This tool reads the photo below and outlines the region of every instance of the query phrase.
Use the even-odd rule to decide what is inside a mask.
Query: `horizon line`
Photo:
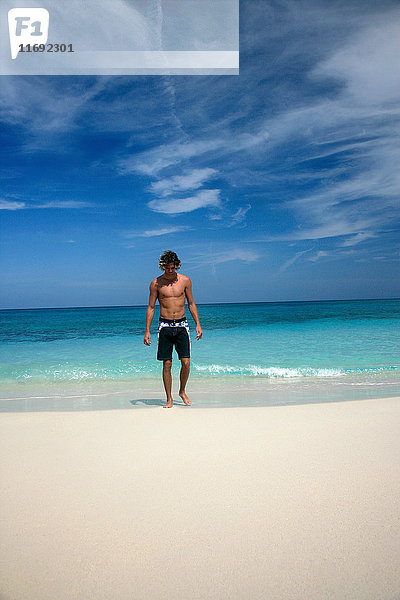
[[[352,302],[375,301],[381,301],[400,300],[400,297],[391,297],[389,298],[356,298],[336,299],[314,300],[292,300],[270,301],[258,301],[236,302],[217,302],[195,303],[199,306],[224,305],[229,304],[233,305],[238,304],[248,305],[249,304],[285,304],[302,303],[325,302]],[[136,305],[110,305],[88,306],[65,306],[43,307],[11,308],[0,308],[0,311],[47,310],[67,310],[90,309],[128,308],[133,308],[146,307],[148,304],[140,304]]]

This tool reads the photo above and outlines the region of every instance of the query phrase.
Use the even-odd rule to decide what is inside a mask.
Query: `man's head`
[[[168,273],[172,274],[181,267],[181,262],[175,252],[166,249],[160,257],[159,262],[159,269],[165,271],[168,275]]]

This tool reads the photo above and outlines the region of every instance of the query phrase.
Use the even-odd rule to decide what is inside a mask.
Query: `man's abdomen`
[[[185,298],[183,295],[183,298],[179,297],[167,297],[159,298],[160,308],[160,313],[161,317],[168,319],[177,319],[185,317]]]

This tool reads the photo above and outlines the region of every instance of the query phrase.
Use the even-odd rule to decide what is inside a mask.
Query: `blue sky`
[[[0,303],[1,308],[122,305],[146,304],[150,279],[158,275],[158,257],[164,249],[175,249],[182,261],[182,272],[192,278],[196,302],[270,301],[399,297],[399,218],[400,16],[398,2],[311,0],[247,1],[240,4],[240,76],[2,77],[0,81],[1,188],[0,193],[2,289]]]

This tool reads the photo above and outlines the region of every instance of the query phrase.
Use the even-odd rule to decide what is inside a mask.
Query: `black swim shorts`
[[[190,341],[189,325],[185,317],[177,320],[172,320],[160,318],[159,320],[158,335],[158,340],[157,359],[162,361],[167,360],[172,360],[172,351],[174,345],[180,359],[190,357],[191,342]]]

